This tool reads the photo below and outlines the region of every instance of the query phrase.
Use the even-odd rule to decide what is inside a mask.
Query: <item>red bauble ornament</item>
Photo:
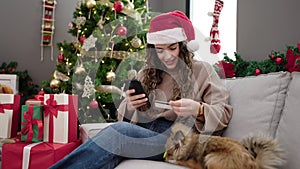
[[[14,72],[15,70],[15,68],[11,67],[8,69],[10,72]]]
[[[63,59],[65,59],[63,54],[60,54],[58,57],[58,62],[61,63],[65,60]]]
[[[5,74],[6,72],[7,71],[3,68],[2,70],[1,68],[1,73]]]
[[[33,86],[34,84],[31,80],[29,83],[30,86]]]
[[[90,108],[94,109],[98,108],[98,102],[96,100],[92,100],[89,105],[90,107]]]
[[[124,9],[124,5],[122,1],[121,0],[114,2],[114,5],[113,6],[116,12],[120,12]]]
[[[282,59],[281,57],[277,57],[275,60],[275,62],[277,65],[281,64],[283,60]]]
[[[127,28],[124,26],[119,26],[116,31],[117,31],[117,33],[119,36],[123,36],[127,35],[128,31],[127,33]]]
[[[258,69],[255,69],[254,73],[256,76],[261,74],[261,70],[257,68]]]
[[[80,39],[80,43],[83,44],[86,39],[85,35],[84,37],[83,35]]]

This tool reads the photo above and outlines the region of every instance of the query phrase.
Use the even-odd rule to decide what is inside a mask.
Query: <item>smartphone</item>
[[[127,80],[125,81],[125,85],[124,89],[125,91],[130,89],[134,89],[135,91],[136,92],[131,95],[145,94],[145,96],[148,100],[147,99],[147,103],[143,109],[142,107],[141,109],[145,110],[145,108],[146,106],[146,109],[150,108],[151,104],[150,103],[149,98],[146,92],[145,92],[143,87],[140,81],[135,79],[129,79],[131,80]]]

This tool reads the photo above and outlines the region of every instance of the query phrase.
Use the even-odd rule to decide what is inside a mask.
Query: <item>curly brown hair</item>
[[[179,46],[179,57],[182,61],[178,62],[176,69],[181,70],[177,73],[179,73],[179,79],[174,80],[173,98],[172,99],[176,100],[181,98],[182,97],[192,97],[193,90],[189,90],[192,88],[190,88],[192,84],[192,62],[194,55],[192,52],[188,51],[187,46],[185,41],[181,42],[178,42]],[[162,81],[162,75],[167,69],[164,64],[160,61],[156,52],[155,47],[153,44],[148,44],[146,50],[146,62],[145,67],[142,72],[141,81],[145,90],[148,94],[158,86]]]

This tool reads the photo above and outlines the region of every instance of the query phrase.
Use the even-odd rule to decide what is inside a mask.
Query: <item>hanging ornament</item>
[[[254,72],[255,75],[257,76],[261,74],[261,70],[257,68],[256,68]]]
[[[63,54],[59,54],[58,57],[58,61],[59,63],[63,63],[65,59],[64,55]]]
[[[97,38],[92,35],[90,35],[84,42],[82,46],[82,50],[83,48],[86,52],[87,51],[91,48],[95,47],[95,44],[97,40]]]
[[[75,88],[79,90],[83,90],[84,86],[82,84],[78,83],[74,83]]]
[[[129,10],[134,10],[134,5],[133,1],[128,1],[128,4],[124,7]]]
[[[90,108],[94,109],[98,108],[98,102],[97,101],[93,99],[89,104]]]
[[[103,16],[102,15],[100,20],[99,20],[97,24],[99,28],[99,29],[103,29],[103,25],[105,22],[105,20],[103,20]]]
[[[278,65],[282,63],[283,59],[281,57],[277,57],[275,60],[275,63]]]
[[[119,1],[114,2],[113,6],[116,12],[121,12],[124,8],[124,4],[121,0],[117,0]]]
[[[86,39],[85,35],[83,35],[80,39],[80,43],[83,44]]]
[[[118,36],[123,36],[127,35],[127,28],[124,26],[119,26],[116,31],[117,31]]]
[[[88,9],[91,9],[96,6],[96,1],[94,0],[88,0],[86,3]]]
[[[54,79],[52,79],[50,83],[50,87],[53,89],[59,88],[61,83],[60,80]]]
[[[116,75],[112,70],[109,72],[107,72],[106,77],[107,81],[110,82],[111,82],[115,79]]]
[[[130,42],[133,47],[135,48],[139,48],[142,44],[141,38],[140,40],[136,35]]]
[[[85,73],[86,71],[82,64],[81,64],[77,67],[76,68],[74,73],[77,75],[81,75]]]
[[[136,77],[137,73],[138,72],[134,69],[132,69],[128,71],[128,79],[134,79]]]
[[[82,97],[86,97],[88,98],[92,95],[93,95],[95,91],[93,82],[90,76],[88,76],[85,78],[84,89],[83,87],[84,93],[83,91]]]

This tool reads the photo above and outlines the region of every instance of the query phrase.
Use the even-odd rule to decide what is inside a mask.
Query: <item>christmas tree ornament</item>
[[[50,83],[50,87],[53,89],[59,88],[61,83],[61,81],[56,79],[52,79]]]
[[[83,90],[84,86],[82,84],[78,83],[74,83],[74,87],[79,90]]]
[[[95,88],[96,90],[97,91],[101,93],[113,93],[121,95],[123,94],[121,89],[113,85],[101,85]]]
[[[90,35],[84,42],[82,46],[82,50],[83,48],[86,52],[87,51],[91,48],[95,47],[95,44],[97,40],[97,38],[92,35]]]
[[[141,39],[136,36],[130,41],[132,47],[133,46],[135,48],[139,48],[142,44],[142,43]]]
[[[216,0],[215,3],[214,8],[214,12],[212,13],[208,13],[208,15],[213,17],[213,23],[210,32],[210,41],[211,39],[210,51],[211,53],[216,54],[220,52],[221,47],[220,42],[221,42],[219,38],[219,28],[218,30],[219,18],[220,14],[224,5],[224,2],[221,0]]]
[[[131,0],[133,1],[129,0],[127,5],[124,7],[129,10],[133,10],[134,9],[134,5],[133,0]]]
[[[86,3],[88,9],[91,9],[96,6],[96,1],[94,0],[88,0]]]
[[[112,69],[111,71],[107,72],[106,76],[106,80],[109,82],[111,82],[115,79],[116,75],[114,71],[113,73]]]
[[[275,63],[278,65],[282,63],[283,61],[284,60],[280,57],[276,57],[275,59]]]
[[[118,36],[122,36],[120,37],[127,35],[128,31],[127,33],[127,28],[124,26],[119,26],[116,31]]]
[[[113,7],[114,8],[116,12],[121,12],[124,8],[124,4],[121,0],[117,0],[119,1],[114,2]]]
[[[93,99],[89,104],[90,108],[94,109],[98,108],[98,102],[97,101]]]
[[[93,82],[90,76],[86,76],[85,80],[84,89],[83,87],[84,93],[83,91],[82,97],[86,97],[89,98],[92,94],[93,96],[95,91]]]
[[[99,20],[97,24],[99,28],[99,29],[103,29],[103,25],[105,22],[105,20],[103,20],[103,16],[102,15],[100,20]]]
[[[80,36],[80,43],[83,44],[86,39],[85,35],[84,34],[81,38]]]
[[[63,81],[67,81],[71,78],[69,77],[63,73],[62,73],[57,70],[55,70],[53,76],[55,79]]]
[[[75,21],[76,26],[79,30],[81,27],[82,26],[86,23],[86,17],[82,16],[81,17],[77,17]]]
[[[83,66],[79,66],[78,68],[77,66],[74,73],[77,75],[81,75],[85,73],[86,73],[86,71],[84,67]]]
[[[59,54],[58,57],[58,61],[59,63],[63,63],[65,60],[65,58],[63,54]]]
[[[257,68],[256,68],[254,72],[255,75],[257,76],[261,74],[261,70]]]
[[[137,73],[137,71],[133,69],[132,69],[128,71],[128,79],[134,79],[136,77]]]

